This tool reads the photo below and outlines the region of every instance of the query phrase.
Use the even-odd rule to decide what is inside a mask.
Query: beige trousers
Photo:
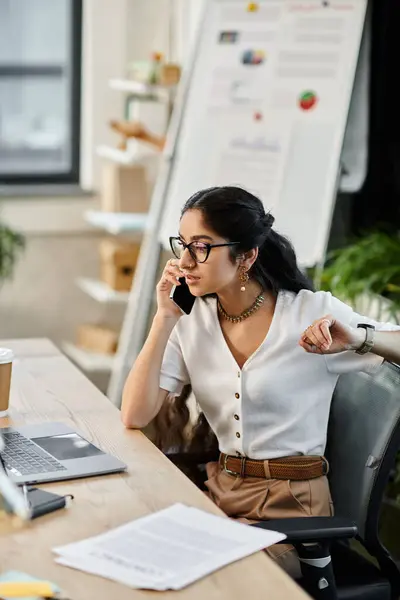
[[[333,508],[328,481],[326,476],[304,481],[288,480],[233,476],[225,472],[217,461],[206,465],[208,479],[206,483],[210,497],[219,508],[228,516],[246,523],[252,523],[261,520],[307,516],[333,516]],[[301,574],[298,556],[293,546],[288,544],[276,544],[265,550],[278,564],[294,578],[299,578]],[[268,472],[268,461],[265,461],[266,474]]]

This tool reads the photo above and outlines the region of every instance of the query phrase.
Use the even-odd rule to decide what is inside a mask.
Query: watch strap
[[[369,324],[361,323],[357,325],[357,328],[361,328],[365,329],[366,335],[364,342],[362,344],[355,352],[360,355],[363,355],[371,351],[374,345],[375,331],[375,326]]]

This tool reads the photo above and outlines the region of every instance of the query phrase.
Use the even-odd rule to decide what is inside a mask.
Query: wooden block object
[[[117,348],[119,335],[117,331],[104,324],[83,324],[78,326],[77,335],[77,345],[80,347],[90,351],[105,354],[115,354]]]
[[[165,86],[176,85],[179,81],[181,73],[181,69],[178,65],[171,63],[166,63],[161,66],[160,73],[160,84]]]
[[[119,241],[110,238],[103,240],[100,244],[101,272],[101,278],[108,286],[117,291],[130,291],[140,249],[140,244]]]
[[[101,210],[108,212],[129,212],[138,213],[147,212],[148,208],[148,188],[146,176],[146,170],[144,165],[123,165],[110,162],[103,163],[102,178],[101,203]]]

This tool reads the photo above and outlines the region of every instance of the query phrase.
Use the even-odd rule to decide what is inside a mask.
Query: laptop
[[[126,470],[127,466],[116,458],[106,453],[85,439],[81,434],[62,423],[49,422],[18,427],[1,428],[0,432],[4,442],[4,446],[1,452],[8,476],[17,484],[33,484],[51,482],[121,472]]]

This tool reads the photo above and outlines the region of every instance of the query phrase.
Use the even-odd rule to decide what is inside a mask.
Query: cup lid
[[[14,354],[12,350],[7,348],[0,348],[0,364],[4,364],[12,362],[14,358]]]

